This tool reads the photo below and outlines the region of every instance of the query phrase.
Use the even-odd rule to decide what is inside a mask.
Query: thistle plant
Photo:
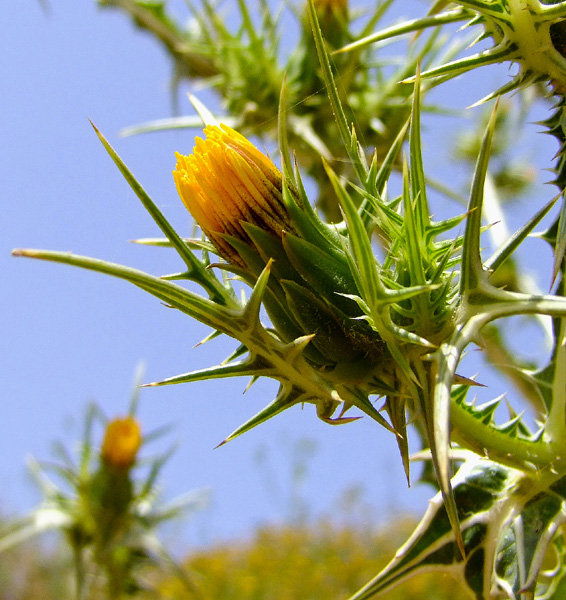
[[[144,434],[135,415],[138,396],[136,389],[127,415],[108,419],[97,405],[91,405],[86,412],[84,434],[77,457],[73,456],[62,445],[58,445],[61,463],[41,463],[32,458],[30,470],[42,494],[42,500],[37,508],[0,531],[0,553],[29,538],[54,530],[59,532],[72,556],[73,576],[69,578],[68,597],[80,600],[99,598],[157,597],[152,591],[147,574],[151,568],[167,572],[177,580],[180,586],[198,598],[198,590],[187,574],[173,559],[157,535],[157,528],[164,523],[178,519],[185,513],[200,510],[207,501],[205,491],[194,492],[166,504],[159,501],[157,483],[160,472],[170,453],[151,458],[139,457],[142,449],[163,433],[164,429]],[[104,426],[101,444],[95,441],[94,430],[99,423]],[[140,473],[144,462],[146,474]]]
[[[360,31],[354,35],[352,10],[344,1],[312,0],[298,10],[299,45],[282,66],[277,21],[266,2],[260,2],[261,22],[257,26],[245,1],[237,2],[242,26],[235,31],[225,24],[208,1],[193,11],[194,25],[186,31],[167,14],[164,5],[131,0],[101,0],[100,4],[124,9],[166,45],[175,61],[178,77],[197,78],[217,88],[228,113],[217,119],[197,98],[192,101],[206,127],[192,152],[178,153],[173,177],[181,200],[203,232],[202,238],[183,239],[100,132],[96,131],[106,150],[166,238],[145,243],[169,246],[183,263],[178,273],[157,277],[126,266],[72,254],[40,250],[15,250],[15,254],[78,266],[124,279],[212,329],[211,337],[223,334],[237,341],[233,353],[216,366],[169,377],[146,385],[158,386],[229,377],[272,378],[280,384],[276,399],[226,437],[223,444],[297,404],[313,404],[321,420],[337,426],[353,422],[363,414],[391,432],[408,479],[412,478],[407,428],[413,426],[423,444],[415,458],[430,461],[438,491],[417,529],[388,566],[351,599],[373,598],[421,570],[451,573],[475,599],[559,599],[566,565],[563,527],[566,520],[566,426],[564,256],[566,250],[564,97],[566,90],[566,3],[534,0],[468,0],[434,3],[428,14],[384,28],[378,26],[392,0],[379,4]],[[488,257],[482,246],[484,204],[497,202],[496,195],[485,192],[499,106],[495,102],[479,148],[465,212],[455,218],[433,218],[427,196],[433,183],[422,156],[421,119],[429,108],[424,100],[428,91],[484,65],[514,63],[517,75],[480,101],[489,102],[509,92],[543,94],[554,103],[553,114],[541,124],[561,145],[554,168],[558,195],[533,203],[532,215]],[[519,412],[520,398],[511,398],[508,421],[499,420],[500,397],[479,406],[467,396],[477,384],[462,370],[461,359],[467,348],[483,344],[504,361],[534,414],[534,428]],[[500,286],[504,270],[516,261],[518,251],[560,198],[560,207],[538,242],[554,248],[553,293],[526,292],[521,272],[513,289]],[[552,352],[548,362],[529,369],[513,356],[498,325],[514,315],[552,318]],[[380,54],[380,44],[410,33],[413,40],[401,68],[388,69]],[[449,46],[443,30],[458,22],[489,47],[474,55],[464,50],[467,37]],[[246,130],[279,141],[280,168],[245,136]],[[195,124],[186,119],[141,126],[137,131]],[[302,180],[305,173],[317,180],[317,197],[311,199]],[[395,177],[402,181],[399,195],[388,192]]]

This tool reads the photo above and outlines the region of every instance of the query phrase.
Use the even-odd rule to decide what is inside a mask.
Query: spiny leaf
[[[364,162],[361,157],[358,146],[355,142],[350,130],[342,105],[331,67],[329,54],[326,48],[313,0],[308,0],[308,4],[309,16],[313,33],[318,56],[322,70],[323,77],[342,141],[358,177],[362,181],[366,181],[367,175],[367,169]]]
[[[329,165],[325,163],[325,168],[337,195],[346,221],[348,225],[349,241],[355,268],[352,273],[361,292],[363,297],[370,307],[377,305],[378,301],[387,294],[379,276],[376,259],[371,248],[371,243],[362,220],[352,200],[340,183],[336,175]]]
[[[385,188],[398,157],[406,136],[410,121],[408,120],[399,131],[395,139],[389,148],[385,157],[378,170],[377,167],[376,157],[375,155],[368,175],[368,186],[369,194],[366,203],[373,197],[381,199],[384,193]],[[360,211],[363,219],[365,211],[371,214],[363,204]]]
[[[139,183],[125,164],[98,129],[92,124],[97,135],[108,153],[130,186],[161,230],[176,250],[189,269],[192,278],[203,286],[214,300],[222,304],[229,305],[233,299],[232,295],[196,257],[185,242],[178,234]]]
[[[375,33],[364,37],[336,51],[336,53],[348,52],[353,50],[357,50],[374,43],[415,32],[419,32],[430,27],[435,27],[463,20],[470,17],[472,13],[459,7],[451,11],[447,11],[443,13],[411,20],[404,21],[397,25],[382,29]]]
[[[556,588],[557,582],[552,580],[535,589],[545,555],[556,533],[566,520],[565,478],[556,475],[547,481],[547,491],[541,493],[533,483],[538,480],[540,474],[533,474],[533,481],[525,474],[466,452],[458,452],[452,458],[465,461],[452,481],[466,552],[465,560],[458,552],[453,529],[447,516],[443,497],[440,493],[432,500],[425,515],[411,536],[381,573],[349,600],[366,600],[382,595],[401,582],[417,573],[433,570],[453,576],[478,600],[488,600],[492,598],[519,598],[524,594],[537,598],[551,598],[545,594]],[[554,573],[560,579],[564,574],[559,570]]]
[[[303,392],[287,385],[282,384],[276,398],[267,406],[235,430],[217,446],[218,448],[262,423],[272,418],[290,407],[307,400]]]
[[[207,108],[205,104],[198,99],[195,95],[189,93],[189,99],[193,106],[197,112],[201,120],[205,125],[216,126],[220,126],[220,122],[228,124],[224,121],[221,121]]]
[[[517,49],[516,45],[512,44],[510,46],[496,47],[479,53],[469,57],[459,59],[437,67],[426,70],[421,73],[421,78],[426,79],[442,77],[446,80],[446,78],[452,78],[461,74],[479,67],[503,62],[507,60],[511,60],[517,53]],[[400,83],[413,83],[415,77],[409,77]]]
[[[468,215],[462,250],[460,293],[464,297],[471,292],[477,289],[483,284],[487,284],[487,274],[483,267],[480,252],[480,243],[482,206],[484,195],[484,187],[487,171],[492,138],[495,126],[495,120],[497,108],[497,103],[493,111],[484,136],[476,165],[468,209]]]
[[[269,259],[264,269],[258,278],[253,288],[252,293],[244,309],[244,320],[250,323],[258,323],[260,318],[260,312],[261,310],[263,297],[267,286],[273,260]]]
[[[261,359],[249,357],[245,360],[202,369],[167,378],[159,381],[144,384],[140,387],[151,387],[169,385],[220,378],[247,376],[271,376],[275,374],[274,370],[263,362]]]
[[[279,103],[278,118],[278,138],[282,167],[284,180],[287,180],[296,185],[294,177],[294,170],[292,164],[288,143],[287,124],[288,88],[286,74],[282,83]]]
[[[173,117],[169,118],[157,119],[126,127],[120,130],[121,137],[127,137],[141,134],[148,133],[180,129],[201,129],[203,122],[202,116],[197,115],[189,115],[191,116]],[[237,126],[237,121],[233,118],[228,116],[224,116],[218,120],[231,127]]]
[[[110,275],[128,281],[159,299],[206,324],[231,336],[236,337],[237,328],[233,327],[232,311],[175,284],[132,268],[110,262],[64,252],[28,249],[18,249],[13,251],[13,256],[22,256],[66,264]]]
[[[409,135],[410,157],[410,173],[411,199],[414,204],[415,218],[415,224],[414,231],[422,236],[424,232],[430,225],[430,212],[427,199],[421,140],[421,91],[420,64],[418,64],[415,79]],[[420,284],[425,282],[417,279],[413,282]]]
[[[558,198],[555,198],[550,201],[532,217],[518,230],[507,240],[505,244],[496,251],[484,264],[485,268],[493,273],[506,261],[528,236],[552,207]]]

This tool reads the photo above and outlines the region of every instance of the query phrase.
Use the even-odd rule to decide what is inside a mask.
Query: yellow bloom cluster
[[[139,425],[133,417],[126,417],[112,420],[107,426],[101,452],[101,459],[108,465],[121,470],[126,470],[132,467],[135,461],[137,453],[141,444],[141,433]]]
[[[196,600],[203,597],[218,600],[265,600],[313,599],[342,600],[348,597],[385,565],[395,550],[395,543],[401,544],[405,536],[410,534],[411,520],[399,515],[395,524],[379,532],[367,527],[362,528],[350,527],[339,528],[323,522],[310,527],[270,527],[261,529],[244,541],[217,545],[207,549],[193,552],[186,559],[185,566],[188,571],[198,574],[198,592],[186,591],[181,582],[165,576],[158,584],[160,595],[178,600]],[[446,600],[464,600],[468,597],[465,588],[455,579],[430,573],[405,582],[387,594],[387,600],[423,599]]]
[[[243,266],[243,261],[223,235],[227,234],[251,244],[241,223],[252,223],[279,237],[284,231],[293,231],[283,202],[282,191],[282,174],[272,162],[242,135],[225,125],[207,126],[204,130],[206,139],[198,138],[192,154],[186,157],[176,152],[177,164],[173,173],[178,192],[184,204],[223,257],[230,262]]]

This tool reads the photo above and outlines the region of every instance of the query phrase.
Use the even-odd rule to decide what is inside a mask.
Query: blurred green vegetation
[[[177,578],[149,568],[145,574],[146,588],[135,593],[137,599],[200,600],[342,600],[365,584],[383,567],[416,525],[410,517],[392,518],[391,524],[379,530],[360,527],[331,525],[327,522],[306,526],[271,526],[259,528],[249,539],[217,544],[209,548],[191,551],[182,562],[195,587],[192,592]],[[0,563],[0,600],[64,600],[73,598],[71,562],[63,549],[28,542],[3,554]],[[413,578],[387,594],[386,600],[464,600],[468,597],[457,581],[437,573]]]

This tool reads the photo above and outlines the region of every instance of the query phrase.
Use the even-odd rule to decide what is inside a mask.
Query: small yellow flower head
[[[251,223],[279,237],[286,231],[293,231],[283,200],[282,191],[283,178],[281,173],[271,161],[243,136],[225,125],[207,126],[204,130],[206,139],[198,138],[192,154],[186,157],[176,152],[177,164],[173,173],[178,192],[183,202],[207,236],[226,260],[241,266],[245,266],[242,259],[221,234],[227,234],[252,244],[241,223]]]
[[[108,465],[120,470],[126,470],[132,467],[135,461],[137,453],[141,444],[141,434],[139,425],[133,417],[127,417],[114,419],[107,425],[101,452],[101,459]]]
[[[348,0],[313,0],[314,5],[319,19],[321,19],[320,25],[324,30],[333,23],[336,27],[336,19],[342,20],[346,17],[348,10]]]
[[[314,5],[317,10],[329,12],[336,10],[343,12],[345,12],[348,6],[348,0],[313,0]]]

